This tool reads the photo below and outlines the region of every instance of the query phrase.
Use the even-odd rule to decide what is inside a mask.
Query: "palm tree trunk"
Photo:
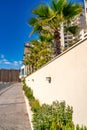
[[[60,34],[58,29],[55,29],[54,34],[54,55],[56,56],[60,54],[61,52],[61,45],[60,38]]]

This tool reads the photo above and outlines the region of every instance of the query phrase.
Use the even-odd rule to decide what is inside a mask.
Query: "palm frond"
[[[45,18],[44,17],[48,16],[48,6],[44,5],[39,5],[37,8],[32,11],[32,13],[38,16],[39,17]]]
[[[62,11],[64,6],[66,2],[66,0],[52,0],[52,6],[51,4],[52,9],[56,12],[61,13],[61,11]]]
[[[80,14],[82,11],[82,6],[79,4],[72,4],[70,1],[69,3],[67,2],[63,9],[63,15],[65,19],[72,19],[76,16]]]
[[[39,36],[41,41],[44,41],[51,42],[53,38],[53,36],[52,32],[51,32],[48,30],[42,30]]]
[[[42,26],[37,24],[37,26],[36,24],[30,34],[30,36],[34,34],[36,32],[40,32],[42,30]]]
[[[29,24],[33,26],[38,22],[38,19],[34,17],[33,17],[28,21],[28,25]]]
[[[80,29],[78,26],[72,26],[68,27],[64,30],[67,32],[69,32],[73,34],[73,35],[77,35]]]
[[[55,14],[54,10],[51,10],[53,9],[48,6],[48,18],[50,18],[54,16]]]

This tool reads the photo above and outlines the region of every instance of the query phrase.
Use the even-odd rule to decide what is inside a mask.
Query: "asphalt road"
[[[0,91],[3,89],[8,87],[14,83],[8,83],[10,82],[6,83],[1,83],[0,81]]]
[[[16,84],[12,84],[11,86],[4,89],[0,90],[0,130],[31,130],[29,121],[27,111],[25,102],[22,90],[22,84],[20,83],[14,83]]]

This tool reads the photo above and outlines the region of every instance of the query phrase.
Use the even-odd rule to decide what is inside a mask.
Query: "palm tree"
[[[72,20],[73,19],[77,16],[82,12],[82,8],[80,4],[75,4],[71,2],[66,2],[66,0],[53,0],[49,6],[47,5],[40,5],[35,9],[31,12],[36,16],[34,17],[33,17],[29,20],[29,24],[34,27],[33,28],[33,29],[31,33],[32,35],[34,32],[38,32],[40,35],[41,30],[46,29],[50,31],[51,32],[52,32],[55,45],[56,49],[54,53],[56,54],[54,55],[57,55],[61,53],[61,47],[60,38],[60,34],[59,29],[60,31],[61,26],[65,21],[69,27],[69,29],[67,29],[73,33],[72,29],[70,29],[70,24]]]
[[[40,40],[34,40],[30,41],[29,46],[30,44],[29,53],[27,51],[27,56],[25,56],[24,60],[24,64],[28,66],[29,66],[30,70],[29,68],[29,73],[31,73],[38,69],[39,68],[43,65],[47,63],[52,57],[52,41],[51,43],[52,38],[50,33],[47,32],[49,31],[43,30],[40,36]]]

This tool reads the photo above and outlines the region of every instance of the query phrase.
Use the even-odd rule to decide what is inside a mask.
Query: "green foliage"
[[[34,130],[43,130],[41,129],[48,130],[58,130],[58,129],[60,130],[61,127],[68,130],[74,130],[74,125],[72,121],[72,116],[73,110],[72,112],[72,107],[68,106],[66,106],[65,102],[60,102],[60,104],[57,100],[55,103],[54,101],[52,105],[43,104],[39,110],[38,112],[37,110],[36,114],[35,112],[33,118]]]
[[[23,87],[24,92],[27,88],[25,84],[24,83]]]
[[[72,19],[82,12],[82,8],[81,4],[78,4],[72,3],[71,0],[70,1],[70,2],[66,2],[66,4],[63,9],[63,12],[64,18],[68,20]]]
[[[34,99],[32,100],[30,100],[29,104],[30,102],[31,109],[33,112],[37,112],[40,108],[40,104],[38,100]]]
[[[23,89],[25,92],[25,94],[29,100],[33,100],[34,98],[32,89],[29,87],[28,88],[25,82],[26,81],[23,81]]]
[[[78,124],[76,126],[76,130],[80,130],[80,128]]]
[[[32,66],[32,72],[30,69],[29,72],[31,73],[38,69],[39,68],[43,65],[45,64],[50,60],[51,60],[53,52],[52,49],[52,35],[49,33],[47,32],[49,31],[43,30],[40,35],[40,40],[33,40],[29,42],[31,43],[29,43],[31,47],[29,49],[29,54],[25,57],[24,61],[25,65],[29,65],[31,69]]]
[[[43,104],[39,110],[38,112],[34,113],[33,118],[34,129],[37,130],[48,130],[50,125],[50,121],[49,118],[51,115],[51,110],[49,105]]]
[[[80,28],[77,26],[69,26],[71,27],[67,27],[66,30],[67,31],[71,32],[73,35],[77,35],[79,32]]]
[[[38,16],[43,18],[44,20],[44,17],[48,17],[49,10],[48,6],[44,5],[46,6],[42,5],[39,5],[38,8],[34,9],[32,12],[33,14],[38,15]]]
[[[29,100],[30,100],[34,99],[33,92],[30,87],[27,87],[25,91],[25,94]]]
[[[24,82],[23,89],[25,92],[26,97],[29,99],[29,104],[30,102],[31,109],[33,112],[37,112],[39,110],[40,106],[40,104],[38,100],[37,101],[33,95],[33,92],[31,88],[26,86],[25,82],[24,80],[23,84]]]
[[[76,130],[87,130],[87,127],[86,126],[82,126],[80,127],[78,123],[76,126]]]
[[[25,83],[25,80],[21,81],[23,82],[23,89],[24,91],[28,88],[27,87]]]

